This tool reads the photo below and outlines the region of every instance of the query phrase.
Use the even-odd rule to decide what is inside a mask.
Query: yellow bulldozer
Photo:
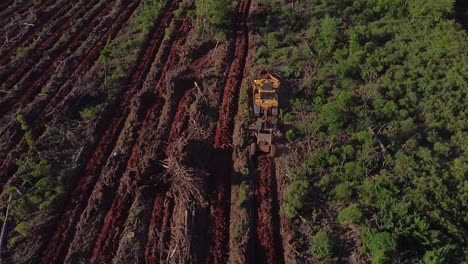
[[[278,90],[280,86],[280,82],[278,78],[274,77],[270,72],[266,72],[266,77],[261,79],[257,79],[253,81],[254,116],[259,117],[262,113],[265,115],[270,114],[274,116],[278,116]]]
[[[277,134],[277,120],[279,103],[278,96],[278,91],[280,87],[280,80],[274,76],[269,72],[264,71],[259,74],[263,77],[253,81],[253,104],[254,116],[258,119],[248,128],[255,134],[256,141],[250,145],[250,157],[260,153],[264,154],[268,154],[273,157],[276,155],[276,148],[274,139]]]

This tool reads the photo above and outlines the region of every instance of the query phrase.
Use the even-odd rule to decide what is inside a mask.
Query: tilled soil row
[[[58,28],[67,18],[65,15],[73,6],[71,1],[61,1],[53,5],[50,10],[43,11],[39,15],[38,21],[31,26],[26,28],[27,29],[20,33],[22,35],[15,42],[3,49],[0,53],[0,67],[7,65],[11,60],[13,56],[17,52],[18,48],[27,46],[31,45],[36,38],[40,38],[39,33],[47,27],[51,33]],[[51,6],[48,2],[47,6]]]
[[[40,49],[26,60],[26,61],[17,68],[11,78],[5,82],[4,89],[9,90],[14,86],[13,90],[9,93],[7,97],[0,101],[0,116],[8,112],[19,108],[25,105],[39,93],[43,85],[52,75],[55,71],[55,67],[78,48],[88,37],[90,32],[85,29],[88,27],[93,29],[100,24],[102,17],[108,14],[115,3],[111,1],[106,4],[101,3],[98,7],[91,10],[88,14],[84,14],[83,22],[66,42],[61,47],[51,51],[48,55],[42,58],[46,53],[44,49]],[[52,42],[47,41],[45,46],[52,47]],[[37,64],[33,63],[37,60],[39,61]],[[69,22],[70,24],[73,20],[72,18]]]
[[[165,83],[166,78],[165,73],[172,67],[176,65],[179,57],[178,51],[185,41],[185,36],[189,29],[189,22],[186,20],[179,31],[175,34],[174,43],[169,42],[166,46],[170,47],[170,54],[166,61],[161,75],[155,77],[160,80],[156,86],[156,92],[157,98],[152,107],[146,109],[146,114],[141,126],[135,130],[139,131],[139,136],[132,148],[130,158],[127,163],[126,170],[123,174],[119,188],[112,204],[111,208],[107,214],[102,228],[96,243],[91,261],[91,263],[109,263],[112,259],[117,249],[118,245],[115,241],[120,239],[121,234],[125,226],[124,222],[127,218],[131,204],[139,187],[147,182],[149,174],[155,170],[151,164],[148,168],[147,163],[139,164],[144,153],[141,153],[145,145],[152,143],[145,141],[148,139],[147,135],[156,127],[159,120],[153,118],[153,114],[161,112],[162,108],[161,98],[166,90]],[[159,160],[162,158],[158,154],[164,151],[161,144],[153,155],[153,160]],[[167,132],[162,130],[160,143],[171,140],[167,138]],[[178,101],[179,97],[175,96],[174,101]]]
[[[216,184],[211,197],[211,218],[212,232],[209,259],[209,263],[225,263],[227,260],[229,245],[230,196],[230,180],[232,169],[232,134],[234,123],[234,117],[237,110],[239,89],[244,75],[244,70],[248,49],[248,30],[247,19],[249,14],[250,4],[250,0],[244,0],[239,2],[236,16],[235,29],[235,46],[232,63],[230,64],[225,83],[225,87],[214,140],[213,163],[215,167],[213,169],[213,180]]]
[[[71,39],[81,31],[69,32],[69,29],[72,28],[77,19],[82,19],[87,17],[87,21],[81,24],[81,29],[93,18],[95,14],[103,9],[106,5],[100,0],[92,0],[84,5],[77,7],[78,11],[74,9],[66,14],[70,17],[63,23],[58,24],[58,28],[46,39],[42,42],[39,42],[37,46],[32,47],[33,51],[28,57],[23,60],[18,60],[13,63],[9,63],[7,67],[0,77],[0,82],[2,82],[2,89],[9,91],[10,93],[14,93],[15,85],[26,76],[26,74],[36,67],[39,62],[48,55],[52,57],[52,53],[56,53],[67,46],[57,50],[53,50],[54,45],[59,42],[60,38],[66,34],[70,34],[68,39]],[[68,40],[67,44],[71,42]]]
[[[56,7],[64,7],[68,6],[62,3],[63,0],[54,0],[53,5],[44,4],[38,7],[37,10],[32,6],[27,13],[20,15],[18,14],[8,22],[5,25],[0,36],[0,43],[4,43],[0,49],[2,55],[0,58],[0,79],[5,80],[12,74],[17,66],[12,66],[19,64],[19,61],[23,60],[41,46],[52,34],[60,29],[64,22],[80,9],[80,4],[71,5],[69,9],[54,21],[50,19],[48,24],[41,31],[37,31],[38,35],[27,35],[26,33],[30,30],[36,27],[37,24],[41,24],[39,16],[40,17],[44,16],[53,17],[47,9],[48,8],[52,9]],[[20,42],[24,42],[26,38],[30,39],[30,43],[18,44]],[[16,20],[23,20],[19,22]]]
[[[97,133],[96,140],[97,144],[88,161],[76,187],[72,194],[65,211],[61,218],[59,225],[51,242],[42,259],[42,263],[54,263],[59,262],[65,255],[64,248],[67,246],[74,235],[75,226],[81,213],[84,209],[91,193],[93,189],[96,178],[101,172],[116,142],[130,111],[131,107],[130,103],[132,99],[138,92],[141,87],[159,48],[164,38],[164,30],[169,24],[173,16],[172,12],[178,7],[178,1],[172,1],[169,7],[165,9],[161,17],[154,23],[160,27],[154,28],[150,36],[149,41],[144,53],[135,68],[130,81],[129,89],[122,93],[117,100],[115,107],[110,108],[108,112],[102,115],[102,120],[111,120],[103,124],[102,133]]]
[[[254,201],[256,213],[256,223],[255,232],[256,234],[255,263],[284,263],[284,258],[282,249],[282,245],[280,233],[280,226],[278,202],[276,183],[276,179],[272,170],[273,168],[273,163],[272,159],[264,155],[262,155],[257,157],[257,162],[260,173],[258,181],[255,185],[254,197]]]
[[[161,206],[161,196],[157,195],[155,201],[150,223],[148,241],[146,252],[146,262],[151,263],[166,262],[170,257],[170,245],[172,230],[171,226],[175,202],[173,195],[169,193],[170,187],[166,185],[164,189],[158,189],[165,197],[163,206]],[[176,109],[174,119],[172,123],[167,141],[168,146],[175,143],[187,126],[188,116],[187,114],[188,108],[193,98],[193,90],[196,87],[178,87],[174,88],[182,90],[175,93],[185,93],[184,95],[178,104],[173,104]],[[167,153],[163,155],[167,156]]]
[[[28,11],[29,9],[33,7],[33,2],[31,1],[23,1],[22,5],[21,5],[14,7],[11,5],[9,6],[4,10],[0,12],[0,25],[6,25],[10,19],[12,19],[16,14],[16,16],[21,15]]]
[[[26,120],[36,120],[32,123],[31,127],[34,138],[39,138],[43,133],[50,118],[41,115],[43,111],[48,112],[64,109],[58,106],[77,83],[79,78],[83,73],[88,72],[99,57],[100,52],[105,45],[108,39],[113,39],[121,29],[123,24],[128,20],[139,4],[139,1],[135,1],[128,6],[124,7],[123,11],[115,21],[106,21],[99,27],[105,27],[106,24],[112,23],[112,27],[108,28],[97,42],[92,41],[83,43],[82,46],[86,46],[88,52],[83,51],[83,55],[78,65],[71,63],[65,70],[72,72],[69,77],[57,80],[53,80],[48,83],[49,91],[46,96],[36,97],[24,114]],[[17,166],[14,162],[18,156],[26,150],[27,144],[22,138],[25,132],[19,128],[16,120],[11,120],[4,128],[1,133],[2,142],[5,142],[4,151],[9,154],[4,160],[0,167],[0,190],[6,182],[16,170]]]

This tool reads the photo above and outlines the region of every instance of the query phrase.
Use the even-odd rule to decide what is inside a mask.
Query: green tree
[[[196,16],[202,19],[208,28],[218,35],[226,33],[224,31],[226,30],[231,22],[232,6],[232,0],[196,0]]]
[[[363,228],[360,234],[360,236],[365,247],[367,249],[370,251],[372,258],[372,263],[377,264],[384,264],[388,262],[390,256],[393,252],[395,248],[395,242],[392,237],[390,233],[386,232],[378,232],[377,230],[370,228]]]
[[[326,259],[332,257],[333,255],[334,242],[333,240],[326,231],[322,230],[320,230],[314,237],[313,235],[311,249],[313,254],[318,257],[322,259]]]
[[[346,208],[341,211],[340,212],[338,216],[337,221],[341,224],[358,224],[362,221],[363,215],[362,211],[361,210],[356,204],[352,204]]]

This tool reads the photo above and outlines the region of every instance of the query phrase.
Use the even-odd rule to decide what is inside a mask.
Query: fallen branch
[[[6,228],[8,220],[10,209],[10,208],[12,197],[11,193],[9,196],[8,203],[6,211],[5,218],[3,223],[1,232],[0,237],[0,256],[2,255],[2,251],[5,238],[6,234]]]
[[[195,80],[194,83],[194,84],[198,91],[200,95],[201,95],[205,102],[206,102],[208,101],[206,97],[205,97],[198,84]]]
[[[381,149],[384,155],[387,153],[387,149],[386,148],[382,142],[378,137],[377,135],[372,128],[369,127],[368,130],[373,136]]]

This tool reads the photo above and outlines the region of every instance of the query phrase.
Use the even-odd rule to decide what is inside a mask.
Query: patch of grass
[[[98,105],[87,107],[80,111],[80,116],[83,121],[88,121],[94,118],[97,114],[102,108],[102,104],[98,104]]]
[[[238,194],[238,198],[236,202],[236,206],[237,208],[241,208],[243,206],[247,203],[247,201],[251,199],[251,189],[249,184],[245,181],[243,181],[239,187]]]

